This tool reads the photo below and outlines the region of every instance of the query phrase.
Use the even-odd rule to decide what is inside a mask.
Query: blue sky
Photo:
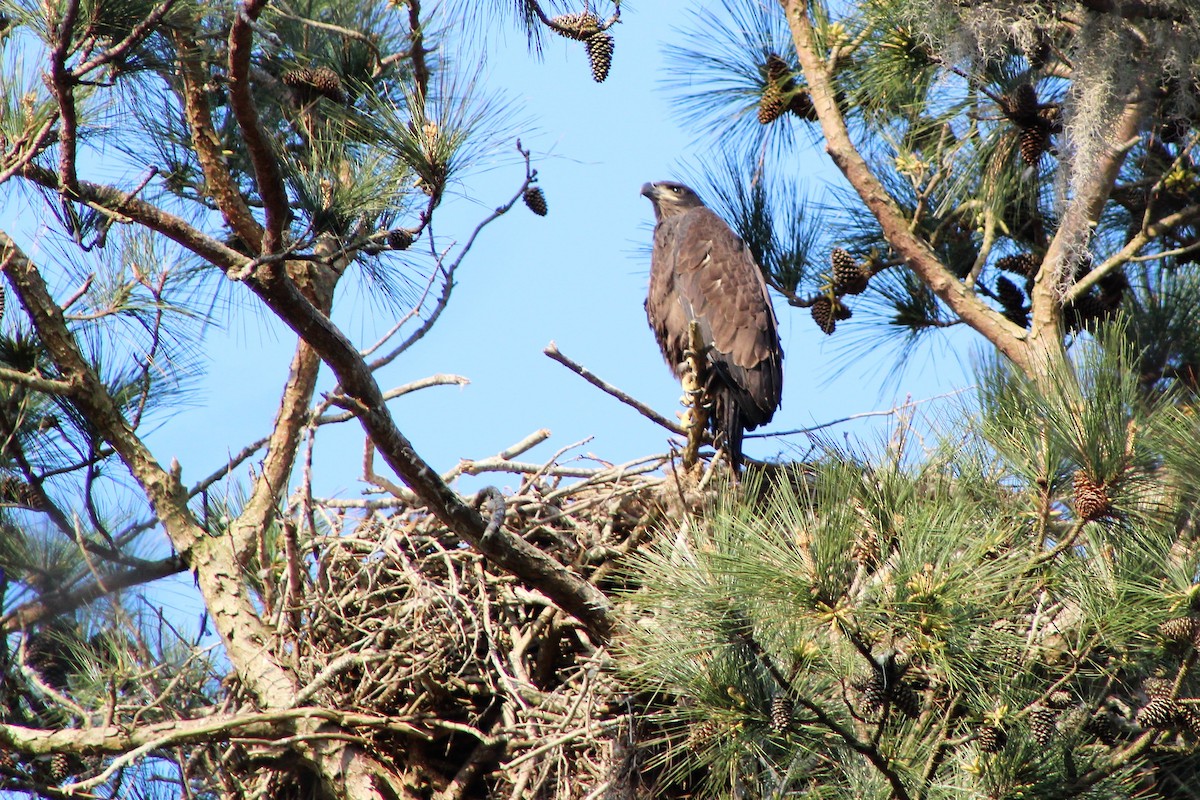
[[[549,36],[542,61],[528,51],[521,33],[489,34],[487,61],[479,73],[489,89],[501,92],[515,117],[531,122],[513,131],[534,153],[534,163],[549,204],[549,216],[539,218],[520,205],[485,232],[462,266],[449,309],[422,342],[378,375],[385,390],[435,373],[454,373],[471,380],[465,387],[433,387],[391,403],[400,427],[435,468],[446,471],[462,458],[485,458],[545,427],[552,439],[521,458],[536,462],[573,443],[592,437],[565,457],[590,455],[615,464],[667,450],[668,434],[541,353],[551,340],[568,356],[671,418],[678,409],[679,390],[657,350],[642,307],[647,285],[651,206],[638,192],[644,181],[681,176],[723,158],[697,131],[684,128],[661,81],[665,73],[664,45],[678,43],[694,3],[664,0],[625,8],[610,76],[603,85],[593,82],[581,44]],[[209,328],[203,346],[208,370],[192,405],[163,420],[149,441],[161,464],[179,458],[187,484],[211,472],[246,442],[266,433],[277,403],[294,343],[291,333],[251,302]],[[885,394],[881,390],[887,357],[865,350],[850,357],[817,329],[805,311],[775,299],[786,357],[783,405],[766,431],[794,430],[889,407],[898,401],[934,396],[964,383],[962,364],[934,349]],[[477,221],[518,187],[523,173],[509,138],[486,168],[466,176],[462,187],[472,198],[449,201],[436,225],[442,244],[464,240]],[[321,430],[317,454],[316,489],[322,496],[358,496],[364,438],[356,423]],[[352,288],[335,307],[335,318],[362,347],[391,325],[399,312],[366,302]],[[838,178],[811,134],[797,137],[806,149],[788,162],[794,179],[813,197]],[[806,436],[750,440],[746,452],[761,457],[804,455]],[[0,209],[0,227],[13,231],[22,209],[9,190]],[[886,429],[886,418],[827,430],[836,437]],[[827,379],[848,357],[855,362],[840,378]],[[489,478],[504,487],[518,480],[502,475]],[[789,117],[775,124],[806,125]]]

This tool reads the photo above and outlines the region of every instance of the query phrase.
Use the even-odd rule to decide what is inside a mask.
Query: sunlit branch
[[[650,420],[672,432],[679,435],[686,435],[687,431],[681,426],[669,420],[623,391],[601,379],[589,370],[561,353],[553,341],[543,351],[547,356],[563,365],[601,390],[633,408]]]
[[[1023,343],[1027,333],[978,298],[942,264],[926,242],[909,230],[909,222],[853,143],[836,100],[837,93],[832,84],[832,77],[816,43],[807,0],[780,0],[819,120],[829,155],[854,188],[880,225],[885,238],[935,295],[968,324],[983,335],[1015,363],[1025,369],[1031,366],[1029,350]]]
[[[277,158],[263,130],[251,91],[249,71],[253,47],[254,23],[267,5],[267,0],[245,0],[238,4],[229,35],[229,77],[228,81],[230,105],[247,149],[265,211],[265,228],[260,252],[264,254],[275,253],[283,245],[283,233],[288,217],[288,202]]]

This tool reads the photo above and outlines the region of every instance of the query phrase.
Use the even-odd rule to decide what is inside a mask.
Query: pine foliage
[[[805,221],[817,251],[842,249],[870,259],[872,287],[847,306],[861,311],[838,337],[853,352],[899,330],[901,364],[915,342],[949,325],[967,324],[1007,353],[1043,347],[1021,331],[1036,326],[1047,334],[1056,359],[1084,332],[1126,310],[1136,317],[1130,330],[1163,366],[1190,358],[1192,334],[1171,337],[1137,331],[1138,324],[1160,325],[1136,310],[1166,300],[1153,287],[1193,278],[1200,200],[1197,190],[1200,22],[1187,3],[1175,0],[1139,3],[991,0],[947,4],[936,0],[892,0],[795,6],[804,23],[789,29],[784,9],[742,0],[726,0],[702,11],[668,53],[677,66],[668,82],[687,123],[712,134],[721,152],[744,147],[753,157],[741,180],[790,176],[777,191],[804,191],[812,165],[795,132],[820,140],[825,129],[781,114],[788,94],[803,93],[814,104],[795,31],[808,28],[811,53],[829,80],[823,124],[842,129],[898,216],[887,223],[861,200],[881,193],[860,171]],[[815,269],[785,294],[807,308],[824,287],[821,273]],[[934,254],[915,280],[885,274],[912,272],[917,249]],[[950,304],[946,280],[959,281],[967,297]],[[1031,351],[1022,366],[1032,377],[1043,357]],[[845,172],[854,160],[842,152],[835,161]],[[783,286],[789,282],[765,263],[764,270]],[[1163,380],[1187,377],[1168,368]],[[1008,327],[981,311],[997,311]]]
[[[637,610],[636,622],[618,642],[624,676],[648,698],[646,746],[670,789],[706,797],[779,796],[818,787],[822,797],[981,796],[1178,797],[1200,762],[1191,713],[1200,685],[1191,650],[1198,548],[1172,486],[1181,475],[1163,465],[1181,456],[1173,436],[1179,411],[1142,392],[1119,331],[1111,331],[1058,376],[1061,393],[1044,393],[1000,362],[981,374],[982,412],[943,446],[916,455],[895,447],[876,457],[829,448],[821,459],[730,495],[705,518],[670,530],[634,560],[626,601]],[[1070,475],[1079,469],[1103,477],[1112,490],[1112,512],[1096,519],[1074,512]],[[784,729],[778,723],[778,697],[793,704],[792,722]],[[700,738],[695,732],[710,725],[722,733]],[[859,557],[868,539],[873,557]]]

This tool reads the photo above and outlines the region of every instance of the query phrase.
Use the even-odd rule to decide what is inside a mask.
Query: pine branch
[[[71,72],[71,76],[77,80],[82,78],[89,73],[107,64],[123,59],[131,50],[150,36],[175,5],[176,0],[162,0],[145,18],[135,25],[123,39],[95,56],[77,65]]]
[[[259,194],[264,206],[265,226],[260,251],[264,254],[275,254],[282,247],[284,229],[288,223],[289,213],[288,201],[278,160],[262,127],[251,90],[249,70],[253,49],[254,24],[267,5],[267,0],[243,0],[238,5],[229,35],[228,52],[229,73],[228,82],[230,106],[245,144],[254,172]]]
[[[164,559],[129,569],[119,573],[103,575],[103,580],[95,580],[85,585],[69,591],[45,593],[36,600],[17,607],[0,618],[0,631],[7,634],[14,633],[92,603],[95,599],[129,588],[145,584],[186,570],[185,562],[176,555]]]
[[[171,214],[149,202],[133,197],[112,186],[80,181],[75,190],[79,199],[124,216],[168,238],[208,262],[224,270],[232,272],[241,269],[248,262],[245,255],[204,233],[180,217]],[[61,186],[58,176],[51,171],[34,164],[28,164],[18,174],[40,186],[58,192]]]
[[[927,243],[910,230],[909,222],[853,143],[838,105],[831,75],[817,45],[809,14],[809,0],[779,0],[785,13],[826,142],[826,150],[879,223],[885,238],[935,295],[966,323],[984,336],[1011,360],[1025,369],[1031,366],[1029,347],[1024,342],[1027,333],[975,296],[942,264]]]
[[[891,787],[895,800],[909,800],[910,796],[907,788],[886,757],[879,750],[876,742],[864,742],[855,735],[853,731],[839,723],[816,703],[800,695],[792,686],[791,682],[754,636],[747,630],[743,630],[739,636],[759,661],[768,671],[777,684],[780,690],[785,691],[795,704],[804,708],[816,718],[817,722],[839,737],[847,746],[864,757],[876,769],[885,777]]]
[[[66,62],[70,55],[75,23],[78,18],[81,0],[68,0],[61,20],[52,33],[54,45],[50,55],[50,84],[59,108],[60,123],[59,132],[59,175],[62,188],[70,195],[74,193],[77,184],[76,161],[77,153],[78,119],[74,95],[75,78],[68,70]]]
[[[200,50],[182,30],[172,30],[172,38],[177,54],[177,63],[182,85],[182,102],[187,122],[191,132],[191,143],[203,173],[206,186],[232,231],[256,254],[262,250],[263,228],[253,216],[226,163],[221,142],[212,124],[212,115],[207,93],[204,89],[205,78],[200,69]]]

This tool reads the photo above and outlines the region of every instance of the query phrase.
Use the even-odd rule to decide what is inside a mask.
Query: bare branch
[[[635,409],[644,416],[675,434],[686,435],[687,431],[681,426],[665,418],[649,407],[617,388],[606,382],[584,367],[563,354],[558,349],[556,343],[552,342],[542,351],[548,356],[563,365],[603,391]]]
[[[244,0],[238,5],[229,36],[229,73],[228,81],[230,105],[247,148],[265,210],[265,225],[260,252],[265,255],[277,252],[283,244],[283,231],[288,219],[288,202],[278,161],[262,128],[250,86],[249,69],[253,47],[253,25],[267,4],[267,0]]]

